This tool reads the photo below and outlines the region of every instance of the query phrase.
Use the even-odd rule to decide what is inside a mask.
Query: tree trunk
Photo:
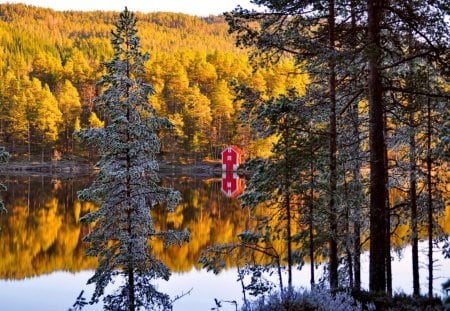
[[[330,171],[329,188],[330,193],[329,208],[329,223],[330,227],[329,238],[329,251],[330,257],[329,261],[330,283],[330,288],[335,289],[339,287],[338,278],[338,263],[337,230],[337,224],[336,215],[337,215],[335,198],[337,185],[337,162],[336,158],[337,142],[336,115],[336,81],[335,62],[332,58],[329,62],[329,97],[330,101],[329,128],[329,167]],[[329,32],[329,45],[331,51],[334,51],[335,47],[335,5],[334,0],[329,0],[329,16],[328,20]]]
[[[410,128],[411,126],[410,141],[409,161],[410,167],[410,188],[409,190],[411,214],[411,228],[412,256],[413,292],[413,296],[420,296],[419,271],[418,244],[418,231],[417,222],[418,224],[417,214],[416,171],[416,142],[415,138],[414,117],[414,113],[412,105],[412,102],[410,102],[409,123]],[[409,101],[412,101],[411,97]]]
[[[128,268],[128,285],[129,305],[129,310],[126,311],[135,311],[135,289],[134,272],[132,266],[131,266],[129,267]]]
[[[289,193],[286,197],[286,201],[285,201],[287,212],[287,242],[286,240],[287,248],[288,272],[288,291],[291,292],[293,288],[292,287],[292,243],[291,222],[291,208],[290,195]]]
[[[360,143],[359,118],[358,104],[355,104],[352,108],[352,114],[353,128],[352,130],[353,136],[357,140],[352,151],[353,162],[352,169],[352,178],[355,185],[354,189],[356,198],[354,199],[355,204],[353,208],[353,215],[352,219],[353,225],[353,260],[354,282],[354,287],[357,291],[361,289],[361,264],[360,260],[361,256],[361,223],[362,209],[361,198],[363,194],[361,170],[361,147]]]
[[[291,179],[290,174],[292,167],[290,166],[291,160],[289,156],[289,147],[288,145],[290,141],[288,138],[290,134],[288,124],[285,124],[284,132],[285,140],[285,163],[284,176],[285,180],[284,181],[285,185],[284,187],[286,215],[287,221],[287,227],[286,238],[287,250],[288,272],[288,292],[291,293],[292,289],[292,244],[291,221],[291,196],[289,187]]]
[[[386,205],[385,216],[385,254],[386,276],[386,292],[392,297],[392,276],[391,246],[391,228],[390,217],[391,213],[390,206],[391,206],[390,201],[388,183],[389,185],[389,159],[387,147],[385,142],[384,146],[384,150],[385,180],[386,198],[385,207]],[[383,125],[384,131],[384,138],[386,142],[388,135],[387,114],[384,112],[384,121]]]
[[[380,42],[381,7],[384,1],[374,0],[368,0],[367,8],[368,16],[368,40],[370,52],[368,56],[368,62],[369,76],[368,82],[369,104],[369,137],[370,159],[370,187],[369,185],[370,197],[369,209],[370,217],[370,248],[369,271],[369,289],[374,292],[379,291],[386,291],[386,250],[385,246],[386,238],[386,200],[387,196],[385,182],[385,167],[383,121],[383,94],[381,77],[380,62],[381,55]]]
[[[314,232],[313,228],[314,224],[314,218],[313,214],[314,210],[314,169],[313,164],[311,158],[310,175],[310,182],[309,209],[309,218],[308,216],[309,224],[309,243],[310,269],[310,279],[311,289],[312,289],[315,283],[314,264]],[[312,156],[312,149],[311,152],[310,156]]]
[[[427,157],[426,155],[427,172],[426,176],[427,180],[427,199],[428,233],[428,297],[430,301],[433,299],[433,209],[432,186],[432,164],[433,164],[431,156],[431,137],[432,133],[431,120],[431,103],[429,97],[427,100]]]
[[[362,194],[361,179],[362,181],[361,172],[361,160],[359,159],[361,154],[359,122],[360,123],[359,117],[358,102],[352,106],[351,114],[352,112],[353,130],[352,128],[353,136],[356,140],[352,153],[353,161],[354,161],[352,174],[353,176],[353,181],[356,185],[355,190],[357,197],[355,201],[354,212],[355,216],[353,222],[353,249],[354,256],[353,260],[354,264],[354,287],[357,291],[361,289],[361,267],[360,263],[361,249],[361,227],[360,220],[362,207],[360,198]],[[353,38],[356,38],[357,31],[356,28],[356,4],[355,0],[351,0],[351,31]],[[356,49],[356,44],[352,47]]]
[[[353,266],[353,258],[351,249],[352,243],[352,238],[350,226],[350,214],[351,212],[350,203],[345,206],[345,248],[347,260],[348,270],[349,287],[354,289]],[[346,176],[344,176],[344,198],[346,202],[349,202],[350,198]],[[346,169],[343,170],[346,171]]]

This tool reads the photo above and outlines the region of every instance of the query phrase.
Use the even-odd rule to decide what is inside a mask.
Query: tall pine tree
[[[308,1],[254,0],[253,3],[263,8],[263,11],[249,11],[239,7],[225,16],[238,45],[251,48],[251,57],[260,62],[277,62],[285,55],[291,55],[308,70],[310,81],[306,95],[311,105],[324,107],[323,111],[328,113],[329,144],[328,183],[329,239],[330,287],[337,287],[339,278],[338,271],[342,246],[346,246],[346,259],[352,258],[349,241],[354,240],[355,287],[360,288],[360,276],[359,259],[361,247],[361,223],[346,216],[352,208],[358,214],[362,207],[360,198],[355,204],[344,201],[339,208],[340,198],[349,196],[346,176],[341,173],[346,171],[345,165],[351,158],[346,159],[341,156],[346,153],[355,157],[352,180],[356,197],[362,197],[361,171],[367,164],[370,180],[368,187],[370,231],[369,287],[371,291],[384,291],[392,294],[391,249],[391,225],[390,221],[388,147],[387,143],[390,98],[398,94],[411,97],[426,96],[437,98],[447,98],[446,94],[428,89],[416,89],[405,86],[401,73],[408,62],[423,60],[429,67],[432,63],[442,71],[440,76],[444,78],[448,69],[448,1],[384,1],[369,0],[365,1]],[[351,110],[355,123],[353,131],[357,137],[362,130],[368,130],[368,143],[359,139],[344,141],[346,128],[343,118]],[[368,119],[359,118],[358,102],[366,98],[368,105]],[[404,40],[410,36],[421,43],[413,52]],[[368,145],[369,159],[366,165],[359,154],[363,145]],[[341,232],[352,233],[343,240]],[[354,151],[347,153],[352,144]],[[349,264],[349,276],[352,269]],[[344,214],[344,221],[339,220]]]
[[[115,25],[117,30],[112,31],[113,60],[105,64],[107,72],[99,83],[104,91],[96,100],[96,107],[105,118],[106,124],[105,128],[93,128],[82,131],[78,134],[83,141],[95,144],[98,148],[101,158],[98,163],[99,171],[91,187],[79,192],[79,199],[98,202],[99,208],[81,219],[86,223],[94,224],[94,228],[84,239],[91,244],[86,254],[99,257],[99,265],[93,277],[87,282],[97,284],[90,303],[96,303],[103,296],[104,310],[114,310],[169,309],[171,305],[170,297],[156,290],[151,281],[157,278],[168,279],[170,275],[168,267],[152,253],[151,243],[152,239],[163,239],[166,246],[176,243],[181,244],[189,239],[189,232],[157,231],[150,210],[158,204],[164,204],[169,211],[173,211],[180,198],[179,192],[159,186],[157,174],[158,164],[156,156],[160,148],[160,142],[156,131],[172,127],[169,121],[156,115],[154,108],[148,104],[148,96],[153,93],[153,88],[140,80],[144,73],[144,64],[148,59],[148,54],[140,53],[140,42],[137,32],[135,15],[125,8]],[[105,295],[105,287],[120,276],[125,281],[114,293]]]

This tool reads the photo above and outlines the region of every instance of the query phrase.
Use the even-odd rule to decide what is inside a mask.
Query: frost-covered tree
[[[272,153],[268,158],[251,160],[248,165],[253,174],[248,183],[245,192],[241,197],[243,206],[247,206],[254,210],[262,205],[264,217],[259,217],[256,234],[263,238],[264,243],[281,239],[285,244],[284,253],[281,258],[287,263],[288,279],[288,289],[292,290],[292,267],[303,264],[304,258],[308,254],[313,261],[314,254],[309,254],[307,248],[297,248],[301,244],[311,244],[313,237],[308,236],[307,231],[314,226],[308,219],[312,214],[308,207],[314,200],[310,194],[311,190],[317,191],[320,189],[312,189],[313,183],[310,177],[317,168],[317,163],[323,154],[318,151],[322,146],[319,139],[326,134],[312,127],[318,125],[310,120],[314,112],[295,92],[291,92],[287,95],[266,101],[253,107],[249,118],[253,128],[261,137],[276,136],[277,140],[272,144]],[[248,107],[247,102],[244,106],[244,112]]]
[[[317,122],[312,122],[310,118],[315,112],[293,89],[286,95],[265,100],[249,88],[238,87],[240,98],[244,100],[241,119],[249,120],[253,131],[262,138],[275,137],[269,157],[252,159],[246,163],[246,168],[253,173],[241,198],[243,207],[248,207],[255,218],[255,224],[238,235],[239,242],[208,248],[202,255],[200,261],[206,268],[216,272],[222,268],[223,258],[236,256],[236,263],[243,262],[240,258],[244,253],[248,257],[240,274],[252,274],[251,283],[244,288],[251,290],[250,294],[258,295],[270,290],[270,286],[261,281],[262,272],[277,270],[279,278],[279,288],[281,292],[294,290],[292,270],[296,267],[301,267],[308,256],[313,267],[317,250],[313,240],[317,239],[315,211],[320,191],[325,192],[315,179],[319,168],[325,160],[321,138],[326,137],[326,131],[320,129]],[[281,265],[285,265],[287,273],[287,286],[283,286],[281,275]],[[314,283],[313,271],[310,282]],[[321,218],[322,223],[326,217]]]
[[[328,211],[324,211],[328,217],[327,223],[328,229],[323,231],[328,232],[328,268],[330,286],[336,289],[339,285],[339,268],[341,247],[339,221],[340,210],[338,189],[342,170],[338,158],[341,153],[338,144],[342,131],[338,128],[339,120],[346,109],[358,102],[361,94],[357,81],[364,80],[356,74],[361,71],[360,64],[351,51],[357,50],[359,39],[353,35],[351,40],[347,40],[351,27],[347,18],[343,19],[339,18],[339,12],[357,12],[357,8],[351,9],[349,1],[298,1],[258,0],[253,3],[264,8],[264,12],[250,11],[238,7],[233,12],[226,15],[231,31],[237,35],[237,45],[251,47],[251,58],[260,62],[277,62],[287,55],[294,58],[297,65],[307,71],[310,79],[305,95],[310,106],[314,106],[326,122],[322,123],[327,127],[328,135],[322,139],[327,146],[328,161],[322,164],[328,166],[326,176],[328,189],[325,193]]]
[[[92,230],[84,239],[90,244],[86,254],[99,257],[99,265],[94,274],[87,283],[95,283],[96,287],[90,303],[97,303],[102,296],[105,310],[142,310],[169,309],[171,305],[170,297],[156,289],[151,280],[159,278],[166,280],[171,276],[169,269],[152,251],[152,239],[163,239],[164,245],[179,244],[189,240],[189,233],[185,231],[158,231],[151,215],[151,210],[157,205],[164,205],[170,211],[174,210],[180,198],[180,194],[172,189],[161,187],[157,176],[158,164],[156,157],[161,146],[157,134],[157,130],[170,128],[171,124],[167,119],[157,116],[154,109],[149,103],[149,97],[153,92],[153,87],[142,82],[141,78],[144,73],[144,64],[149,56],[140,52],[140,43],[136,26],[137,20],[132,12],[125,8],[115,25],[111,41],[114,51],[114,58],[105,64],[107,72],[99,83],[103,90],[102,94],[96,98],[96,107],[105,118],[105,127],[85,129],[77,134],[83,141],[94,144],[98,149],[101,158],[98,163],[99,171],[95,180],[90,187],[79,192],[79,199],[97,202],[100,208],[82,217],[82,221],[94,225]],[[105,294],[105,288],[116,279],[124,281],[113,294]]]
[[[238,45],[251,48],[251,57],[258,61],[278,61],[287,54],[293,56],[298,64],[304,64],[310,77],[307,94],[311,105],[321,105],[328,114],[329,146],[328,176],[329,244],[329,278],[331,287],[337,287],[339,274],[337,269],[341,262],[340,257],[344,245],[347,261],[353,257],[350,245],[354,245],[353,255],[355,287],[359,287],[360,279],[359,256],[361,248],[361,223],[347,216],[352,210],[359,214],[362,210],[364,196],[368,198],[370,255],[369,264],[369,290],[392,292],[391,251],[391,223],[389,205],[388,149],[386,144],[389,127],[389,101],[392,96],[429,96],[436,98],[441,95],[429,89],[416,89],[406,85],[401,75],[402,70],[408,62],[421,60],[428,65],[434,64],[441,72],[440,77],[448,76],[448,1],[381,1],[377,0],[357,1],[319,0],[315,1],[253,0],[254,4],[260,6],[262,10],[248,10],[238,7],[226,17]],[[343,141],[349,128],[344,122],[352,113],[356,122],[352,131],[358,139]],[[361,170],[366,164],[369,169],[368,191],[362,188]],[[366,113],[358,108],[363,99],[367,99],[367,118],[360,118],[359,113]],[[413,49],[409,49],[406,40],[410,37],[421,43]],[[369,161],[359,156],[364,148],[368,151]],[[358,198],[352,202],[341,200],[345,196]],[[367,142],[361,141],[367,136]],[[350,277],[352,268],[348,269]],[[368,135],[360,131],[367,131]]]

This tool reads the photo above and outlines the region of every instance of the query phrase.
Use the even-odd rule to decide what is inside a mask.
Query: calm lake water
[[[76,192],[90,184],[90,177],[64,180],[41,176],[28,176],[24,177],[0,176],[8,187],[8,192],[2,194],[9,213],[0,215],[0,311],[61,311],[68,310],[81,290],[85,290],[89,299],[94,286],[86,286],[86,283],[96,266],[96,259],[84,256],[85,245],[80,241],[90,228],[79,225],[79,218],[94,208],[93,204],[78,202]],[[173,297],[190,291],[190,294],[175,302],[174,311],[209,310],[215,306],[214,298],[224,301],[222,310],[235,310],[235,305],[226,301],[236,300],[240,307],[242,303],[242,290],[237,280],[237,269],[232,266],[218,275],[206,272],[197,262],[201,251],[210,245],[230,241],[240,232],[249,226],[249,212],[241,209],[234,190],[230,191],[231,176],[215,177],[164,176],[163,184],[181,191],[183,200],[174,214],[156,213],[154,217],[163,228],[186,228],[191,231],[192,242],[180,248],[176,247],[165,250],[158,244],[153,248],[172,270],[173,274],[169,282],[157,281],[158,288]],[[393,290],[412,293],[412,281],[410,248],[406,247],[399,255],[394,253],[393,268]],[[437,295],[441,295],[441,285],[450,275],[450,260],[444,258],[437,250],[435,254],[436,264],[434,287]],[[294,280],[296,287],[309,287],[309,268],[306,264],[301,271],[295,271]],[[420,255],[422,292],[426,294],[426,247]],[[366,253],[362,258],[363,268],[363,286],[367,287],[368,258]],[[102,310],[101,306],[87,306],[84,310]],[[445,227],[450,225],[445,223],[450,217],[448,210],[443,219]],[[317,277],[321,276],[323,268],[319,267],[316,273]],[[236,185],[242,185],[242,181],[237,181]]]

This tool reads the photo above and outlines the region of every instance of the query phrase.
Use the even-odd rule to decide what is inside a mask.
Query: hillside
[[[72,11],[62,12],[31,6],[19,4],[0,4],[1,31],[9,31],[12,36],[6,36],[2,33],[2,46],[13,52],[21,51],[28,61],[32,56],[31,52],[36,52],[42,49],[54,55],[59,54],[63,60],[68,48],[77,48],[88,54],[92,61],[96,61],[101,58],[110,54],[112,50],[109,46],[109,35],[118,12],[80,12]],[[183,49],[191,49],[206,52],[217,50],[237,52],[233,40],[227,33],[227,25],[222,17],[215,17],[201,18],[183,14],[167,13],[156,13],[148,14],[136,13],[140,22],[139,26],[142,48],[147,51],[170,52]]]
[[[70,134],[78,127],[102,126],[102,115],[95,109],[94,100],[99,91],[95,84],[101,77],[103,69],[102,62],[111,59],[110,32],[118,12],[61,12],[19,4],[0,4],[0,145],[5,145],[14,155],[29,156],[38,155],[43,159],[50,158],[56,151],[86,156],[92,155],[93,151],[82,149]],[[171,13],[137,14],[139,20],[138,27],[142,50],[150,53],[145,80],[153,85],[155,92],[150,101],[159,113],[171,119],[176,127],[175,135],[164,134],[163,151],[174,158],[183,155],[189,157],[215,157],[223,146],[231,143],[244,144],[251,153],[267,152],[267,147],[263,142],[251,139],[250,133],[239,126],[238,117],[240,103],[233,100],[236,95],[230,81],[251,85],[267,96],[279,94],[292,87],[303,89],[307,81],[295,74],[292,62],[285,60],[276,65],[255,70],[248,60],[246,52],[235,47],[233,38],[228,33],[228,27],[222,17],[211,17],[203,18]]]

